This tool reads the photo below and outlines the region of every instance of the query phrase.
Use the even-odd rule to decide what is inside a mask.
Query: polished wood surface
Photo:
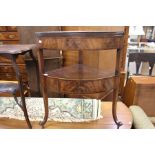
[[[13,31],[11,32],[16,31],[17,31],[17,26],[6,26],[8,31]]]
[[[38,45],[40,48],[56,50],[56,49],[59,50],[101,50],[111,49],[122,48],[122,38],[124,33],[122,32],[117,32],[113,33],[99,32],[72,32],[66,31],[68,32],[62,32],[57,31],[53,32],[40,32],[36,33],[37,36],[39,40],[38,41]]]
[[[68,37],[72,37],[72,39],[76,37],[85,37],[89,38],[90,37],[105,38],[114,37],[112,38],[116,37],[120,36],[120,37],[124,34],[123,31],[116,32],[112,32],[96,31],[47,31],[45,32],[36,32],[36,34],[38,38],[41,37],[66,37],[64,38]]]
[[[2,46],[4,44],[18,44],[19,42],[19,38],[20,40],[16,26],[0,26],[0,46]],[[0,57],[0,80],[11,80],[11,81],[16,79],[15,77],[15,73],[10,72],[11,69],[11,72],[13,68],[12,65],[11,60],[5,57],[1,56]],[[20,57],[17,62],[18,64],[23,65],[24,63],[23,59],[24,58]],[[20,62],[19,60],[20,58]]]
[[[133,76],[129,78],[126,85],[124,89],[123,102],[128,106],[133,105],[137,105],[141,107],[145,112],[148,116],[155,116],[155,82],[155,77],[143,76]]]
[[[19,40],[19,36],[18,32],[0,32],[0,40],[4,41],[2,40],[6,41],[7,39],[9,41],[13,40],[17,40],[18,41]]]
[[[62,78],[62,72],[65,73],[66,72],[65,68],[62,68],[61,72],[56,72],[54,76],[50,76],[54,71],[50,72],[50,74],[48,77],[53,78],[58,80],[57,84],[58,86],[58,90],[62,89],[61,83],[58,81],[64,80],[65,83],[68,79],[68,83],[64,88],[70,84],[70,86],[77,87],[76,89],[70,89],[71,91],[74,90],[74,93],[78,92],[77,93],[82,95],[85,93],[89,93],[84,91],[89,90],[85,87],[90,87],[89,80],[91,79],[85,79],[87,78],[89,74],[86,76],[87,75],[82,73],[88,71],[95,75],[91,76],[92,80],[97,81],[105,78],[104,74],[100,72],[98,68],[97,69],[97,73],[92,67],[92,70],[85,69],[85,66],[83,62],[83,54],[87,49],[91,52],[96,52],[99,50],[104,50],[115,49],[116,55],[116,61],[115,68],[113,76],[114,77],[113,82],[113,101],[112,112],[114,120],[117,125],[118,129],[121,125],[121,122],[118,121],[116,112],[118,93],[119,88],[120,68],[120,60],[121,54],[123,50],[123,46],[122,42],[124,41],[124,33],[122,32],[86,32],[80,31],[76,32],[70,31],[66,31],[61,32],[57,31],[53,32],[37,32],[36,35],[38,39],[38,44],[39,50],[38,55],[40,75],[41,82],[44,102],[45,109],[45,113],[44,120],[41,122],[42,128],[47,121],[48,115],[48,103],[47,88],[48,86],[47,81],[47,77],[48,73],[46,75],[43,54],[45,49],[56,50],[61,50],[62,52],[68,50],[72,51],[77,50],[79,51],[78,64],[79,67],[80,64],[80,68],[78,67],[78,71],[75,67],[76,72],[78,73],[74,75],[69,74],[68,76],[64,77],[64,73]],[[99,93],[99,92],[103,93],[103,91],[99,90],[98,91],[94,91],[94,93]],[[108,67],[106,73],[110,73]],[[75,77],[71,78],[72,76],[76,76],[76,84],[75,81]],[[66,88],[66,90],[65,95],[70,93],[71,92],[68,93]],[[105,93],[109,93],[106,88]],[[106,74],[107,78],[109,78],[110,77]],[[84,82],[88,83],[84,85],[83,82]],[[58,91],[59,94],[62,91]],[[101,100],[104,98],[100,98]],[[72,70],[69,71],[72,72]],[[112,77],[111,75],[110,78]]]
[[[115,70],[116,58],[116,51],[112,50],[109,50],[108,52],[104,50],[100,50],[100,51],[93,52],[85,51],[83,54],[83,63],[92,67],[95,67],[103,70],[104,71],[108,70],[106,69],[108,68],[114,71]],[[127,52],[128,40],[129,27],[127,26],[61,26],[61,30],[64,31],[93,31],[112,32],[117,32],[121,31],[124,32],[124,40],[122,41],[123,47],[123,52],[121,52],[121,65],[120,63],[121,71],[123,73],[125,70],[126,52]],[[71,51],[73,52],[68,51],[64,51],[63,53],[64,61],[64,66],[68,66],[74,64],[75,64],[78,62],[79,52],[77,51]],[[125,82],[125,78],[124,74],[122,74],[121,74],[120,87],[119,93],[122,97],[123,92],[124,82]],[[107,99],[109,100],[113,99],[111,98]],[[103,58],[107,57],[106,58],[106,59]],[[109,95],[112,96],[112,95],[113,94]],[[111,61],[112,60],[114,61]]]
[[[57,70],[47,72],[44,74],[47,78],[48,87],[51,87],[53,91],[66,94],[82,94],[81,98],[83,96],[87,97],[86,96],[89,94],[90,94],[89,98],[94,98],[94,95],[91,94],[96,93],[100,93],[104,96],[108,94],[113,88],[114,73],[112,72],[105,72],[101,70],[96,69],[86,65],[79,64],[75,65],[59,68],[61,69],[55,69]],[[56,85],[54,84],[59,83],[59,87]]]
[[[16,74],[13,67],[11,58],[10,57],[12,54],[16,56],[16,63],[18,64],[19,70],[22,75],[22,79],[24,82],[28,82],[28,78],[27,74],[26,67],[24,60],[24,56],[23,55],[27,52],[32,50],[37,47],[36,46],[35,44],[26,44],[20,45],[18,44],[12,45],[8,44],[10,45],[0,45],[0,80],[16,80]]]
[[[20,43],[23,44],[35,44],[36,42],[36,37],[35,32],[52,31],[60,31],[60,26],[17,26],[20,37]],[[32,58],[28,55],[26,54],[24,59],[26,64],[28,77],[31,94],[33,96],[38,96],[37,91],[38,93],[37,83],[34,76],[36,73],[35,67]],[[59,65],[61,62],[61,60],[60,51],[56,50],[52,51],[48,51],[44,54],[45,64],[45,70],[51,70],[59,67]],[[59,97],[57,96],[48,89],[49,90],[47,90],[50,97]],[[33,50],[33,54],[37,59],[37,49],[35,49]]]
[[[121,55],[121,71],[124,72],[125,67],[126,55],[128,43],[129,26],[61,26],[61,30],[64,31],[94,31],[111,32],[120,32],[120,31],[124,32],[124,39],[122,43],[123,45],[124,43],[123,50],[123,51]],[[64,54],[64,58],[67,59],[64,64],[67,65],[71,63],[72,63],[77,60],[77,54],[73,53],[71,55],[71,53],[69,54],[67,50]],[[98,55],[99,53],[97,53],[92,56],[94,62],[98,61],[97,62],[95,65],[97,65],[99,63],[103,64],[99,66],[107,67],[105,66],[112,68],[110,67],[114,68],[115,64],[115,62],[111,63],[107,62],[105,63],[102,61],[98,60]],[[110,59],[114,58],[114,54],[112,52],[107,53],[102,51],[100,52],[102,55],[99,56],[99,58],[103,59],[105,54],[106,54],[107,60],[112,60]],[[90,54],[90,52],[88,56],[88,54],[86,54],[88,58]],[[95,56],[96,54],[96,57],[93,57]],[[105,53],[103,54],[101,53]],[[101,56],[103,55],[103,57]],[[108,58],[107,56],[108,54]]]
[[[1,32],[6,31],[7,31],[7,27],[5,26],[0,26],[0,32],[3,31]]]
[[[12,31],[17,31],[17,26],[0,26],[0,32],[5,32],[9,31],[14,32]]]
[[[17,28],[16,26],[0,26],[0,45],[5,44],[15,44],[19,43],[20,38],[18,33]]]
[[[112,71],[108,71],[108,69],[106,72],[98,69],[96,68],[91,67],[87,65],[79,64],[74,65],[65,67],[60,67],[62,68],[51,71],[45,72],[45,74],[44,75],[49,77],[56,78],[72,80],[93,80],[97,79],[100,80],[100,79],[113,77],[116,74]]]
[[[155,83],[155,77],[153,76],[132,76],[132,80],[137,84],[142,85],[140,84],[150,85],[154,85]]]
[[[25,98],[24,89],[25,87],[28,91],[29,89],[28,82],[23,80],[23,76],[22,76],[18,65],[16,61],[16,59],[19,55],[23,55],[27,53],[29,53],[32,58],[34,61],[36,65],[36,69],[38,73],[37,62],[33,55],[32,50],[32,49],[36,47],[36,45],[0,45],[0,54],[1,56],[5,56],[11,60],[13,68],[15,73],[16,79],[18,82],[17,87],[20,93],[20,98],[21,100],[19,104],[15,91],[13,91],[12,95],[14,95],[14,98],[16,102],[23,111],[24,113],[25,119],[29,128],[32,128],[27,112],[26,104],[25,103]],[[8,91],[11,89],[12,85],[11,85],[6,82],[7,83],[3,84],[3,91],[4,89],[6,84]],[[39,87],[39,83],[38,78],[36,78],[38,82],[38,90],[40,90]],[[12,90],[15,90],[17,89],[14,89],[14,84]],[[4,93],[4,91],[1,92]],[[37,77],[39,76],[38,74]],[[10,85],[10,89],[9,86],[9,85]]]
[[[111,32],[124,31],[124,26],[61,26],[61,30],[64,31],[98,31]]]
[[[112,103],[110,102],[105,102],[103,103],[102,104],[102,108],[103,118],[100,119],[95,121],[79,123],[66,123],[62,122],[48,121],[46,125],[45,124],[45,129],[116,129],[117,127],[112,117],[112,112],[111,107],[112,109]],[[119,128],[122,129],[130,129],[132,125],[132,116],[130,111],[122,102],[118,102],[117,107],[118,119],[124,124]],[[25,121],[12,119],[4,118],[0,118],[0,128],[7,129],[23,129],[27,128]],[[32,125],[34,129],[40,129],[39,122],[35,121],[32,121]]]

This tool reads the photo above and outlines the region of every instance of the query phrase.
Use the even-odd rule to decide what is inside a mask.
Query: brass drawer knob
[[[8,36],[10,39],[16,38],[14,37],[16,36],[12,34]]]

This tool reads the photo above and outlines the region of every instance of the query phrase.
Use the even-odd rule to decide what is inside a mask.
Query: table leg
[[[45,114],[43,121],[42,121],[39,123],[43,129],[44,127],[44,126],[46,123],[48,119],[49,111],[48,106],[48,102],[47,89],[47,84],[46,77],[42,77],[42,85],[43,89],[42,87],[43,93],[43,98],[44,102]]]
[[[119,127],[123,125],[122,122],[118,121],[117,114],[117,104],[118,96],[119,86],[119,82],[120,78],[119,80],[120,76],[120,52],[121,52],[119,48],[117,51],[117,53],[116,60],[117,58],[116,63],[115,76],[114,80],[114,84],[113,97],[112,111],[112,115],[115,123],[116,123],[117,127],[118,130],[119,128]]]
[[[13,66],[14,69],[16,74],[16,79],[17,77],[20,92],[21,100],[22,105],[21,105],[23,110],[26,121],[29,128],[32,128],[32,126],[29,119],[26,106],[24,93],[22,79],[21,75],[19,71],[18,65],[16,63],[16,59],[18,55],[11,55],[12,62]]]
[[[42,92],[43,96],[44,104],[45,115],[43,121],[39,123],[41,124],[39,125],[43,126],[41,127],[44,128],[44,126],[48,119],[48,113],[49,115],[48,108],[48,99],[47,90],[46,77],[44,75],[44,62],[43,53],[43,49],[40,49],[38,53],[39,68],[40,78]]]
[[[32,49],[29,53],[30,56],[35,64],[35,66],[37,77],[37,85],[38,95],[41,96],[40,87],[40,83],[39,72],[38,63],[36,59],[33,54]]]

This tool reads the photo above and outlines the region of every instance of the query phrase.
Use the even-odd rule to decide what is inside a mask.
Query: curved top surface
[[[36,45],[34,44],[18,44],[16,45],[0,45],[0,54],[18,54],[22,53],[26,51],[32,50],[32,49],[36,48]]]
[[[47,31],[45,32],[38,32],[34,33],[38,36],[36,37],[108,37],[123,36],[124,34],[124,32],[123,31],[117,32],[110,32],[94,31]]]

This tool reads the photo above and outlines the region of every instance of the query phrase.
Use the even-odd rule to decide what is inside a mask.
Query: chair
[[[149,69],[148,67],[149,71],[149,76],[153,75],[152,74],[152,72],[155,62],[155,53],[140,53],[134,52],[136,53],[129,53],[128,63],[127,68],[127,80],[130,75],[129,66],[131,62],[135,62],[136,66],[136,74],[133,75],[141,75],[139,70],[142,63],[144,62],[148,62],[149,64]]]
[[[129,108],[132,114],[133,118],[133,128],[138,129],[155,129],[155,127],[151,121],[151,120],[146,114],[143,109],[139,106],[133,105],[134,106],[130,106]]]
[[[90,94],[97,93],[102,93],[102,96],[97,96],[97,99],[103,99],[109,92],[113,91],[113,101],[112,112],[114,120],[118,129],[122,124],[117,118],[116,112],[118,92],[120,73],[120,60],[121,52],[123,48],[123,42],[124,38],[123,36],[123,32],[112,32],[114,33],[106,32],[63,32],[38,32],[36,33],[38,40],[38,44],[39,50],[38,55],[40,75],[41,82],[44,102],[45,112],[44,120],[40,123],[43,128],[48,118],[48,103],[47,88],[51,87],[52,90],[57,92],[61,94],[70,94],[82,98],[88,98],[88,93],[90,98],[95,98]],[[43,55],[46,49],[51,50],[59,50],[63,52],[67,50],[71,52],[75,51],[79,51],[79,56],[78,63],[70,66],[60,68],[55,70],[49,71],[45,71]],[[115,49],[116,53],[116,64],[115,71],[109,71],[108,67],[106,72],[104,72],[98,68],[94,68],[83,63],[83,53],[86,51],[92,52],[96,52],[100,50],[108,50],[110,49]]]

